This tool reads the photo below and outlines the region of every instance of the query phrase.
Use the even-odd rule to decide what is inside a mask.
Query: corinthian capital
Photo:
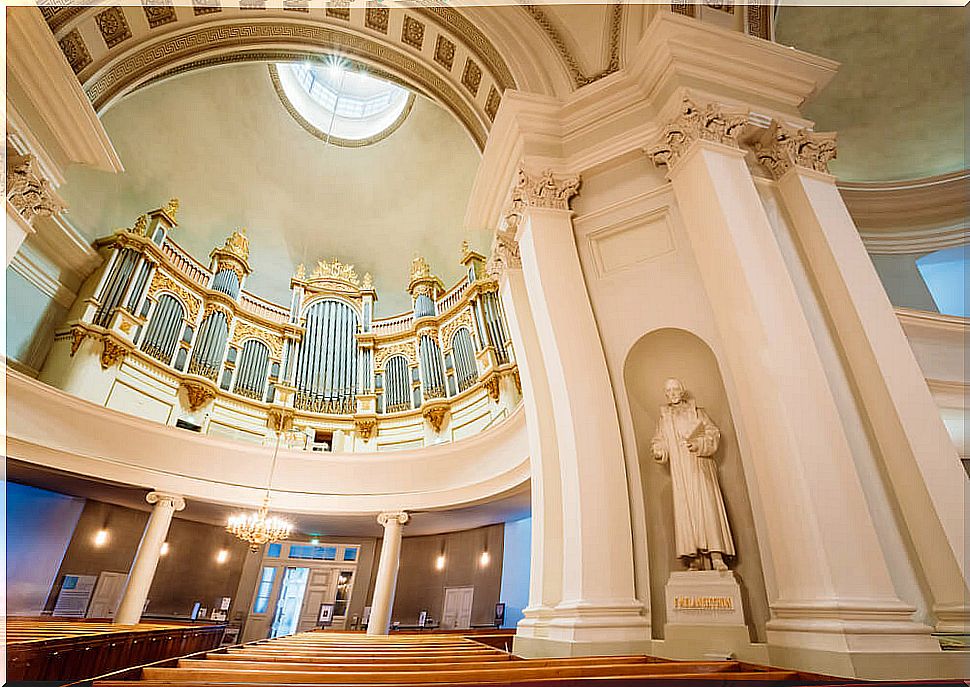
[[[786,125],[774,120],[772,124],[754,144],[754,151],[758,160],[775,179],[779,179],[793,167],[800,167],[828,174],[828,162],[837,156],[836,136],[834,132],[826,133],[814,132]]]
[[[7,199],[28,222],[32,222],[35,216],[50,216],[63,210],[64,206],[57,197],[49,181],[44,177],[36,160],[32,154],[10,156],[7,161],[8,184],[7,189]]]
[[[730,110],[717,103],[709,103],[703,106],[698,106],[689,98],[684,97],[678,117],[665,126],[659,142],[645,151],[655,165],[666,165],[671,168],[686,152],[693,143],[698,140],[709,141],[738,147],[738,137],[748,120],[748,112],[737,110]]]
[[[571,199],[577,194],[581,182],[579,176],[563,177],[557,177],[548,169],[537,176],[521,168],[518,172],[518,179],[512,193],[512,204],[514,209],[532,207],[567,210],[569,209]]]
[[[506,269],[521,269],[521,261],[518,242],[516,238],[518,222],[522,219],[519,214],[513,212],[505,217],[506,227],[498,229],[493,240],[491,255],[486,265],[486,272],[492,277],[497,279]]]

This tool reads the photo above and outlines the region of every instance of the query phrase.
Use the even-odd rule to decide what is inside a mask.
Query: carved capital
[[[395,524],[403,525],[407,523],[410,518],[409,514],[403,511],[398,511],[396,512],[383,512],[378,515],[377,519],[378,523],[386,528],[390,524]]]
[[[444,420],[444,418],[448,410],[448,406],[444,405],[434,405],[423,409],[422,416],[428,421],[435,433],[439,433]]]
[[[171,503],[174,511],[182,511],[185,507],[185,502],[183,496],[163,492],[153,491],[146,494],[146,501],[150,504],[167,503]]]
[[[512,192],[512,204],[514,211],[527,207],[569,210],[571,200],[578,192],[581,181],[578,176],[562,177],[556,177],[551,170],[547,169],[536,176],[520,167],[516,185]]]
[[[698,106],[689,98],[684,97],[678,117],[666,125],[658,143],[645,150],[655,165],[674,166],[695,141],[702,140],[738,147],[738,138],[748,120],[747,112],[728,109],[717,103],[709,103],[703,106]]]
[[[100,359],[102,368],[106,370],[116,364],[120,364],[124,359],[128,353],[128,349],[124,346],[108,338],[102,339],[103,347]]]
[[[48,179],[43,176],[36,158],[32,155],[11,155],[7,161],[7,199],[28,223],[38,216],[50,216],[64,210],[65,206],[57,197]]]
[[[377,428],[377,421],[376,417],[355,417],[354,422],[355,431],[360,438],[365,442],[369,441],[376,434]]]
[[[828,162],[837,156],[836,133],[832,132],[820,133],[788,126],[777,121],[773,121],[771,126],[754,142],[753,149],[758,160],[775,179],[779,179],[793,167],[800,167],[828,174]]]
[[[208,403],[214,399],[216,395],[214,390],[210,387],[206,385],[193,382],[182,382],[182,386],[186,391],[187,400],[189,404],[189,410],[194,411]]]

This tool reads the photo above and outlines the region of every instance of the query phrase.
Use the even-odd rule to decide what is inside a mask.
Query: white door
[[[474,587],[451,587],[445,589],[444,607],[442,612],[441,629],[469,629],[471,617]]]
[[[114,572],[101,572],[96,585],[86,614],[86,618],[113,618],[118,607],[127,581],[127,574]]]
[[[332,581],[335,569],[311,569],[310,575],[305,594],[303,607],[301,611],[297,632],[302,632],[310,630],[317,626],[320,606],[325,603],[333,603],[336,591]]]

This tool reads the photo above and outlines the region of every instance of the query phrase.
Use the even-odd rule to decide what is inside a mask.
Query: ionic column
[[[170,523],[175,512],[180,511],[186,506],[182,496],[152,491],[146,496],[146,500],[154,506],[150,516],[130,570],[124,593],[114,620],[114,624],[133,625],[139,622],[155,573],[163,544],[167,536]]]
[[[671,184],[721,337],[721,343],[735,389],[750,452],[746,459],[752,485],[758,492],[764,527],[758,534],[768,553],[765,571],[772,617],[767,624],[769,645],[790,649],[776,658],[787,665],[806,665],[807,652],[824,651],[833,655],[862,652],[940,651],[927,626],[912,621],[914,607],[898,599],[855,465],[853,453],[812,330],[737,139],[748,118],[745,112],[732,112],[713,104],[702,108],[685,99],[678,115],[664,130],[659,144],[647,151],[655,163],[668,165]],[[845,656],[835,669],[852,675],[857,668]]]
[[[531,553],[529,603],[523,611],[524,617],[517,625],[515,653],[528,653],[528,638],[544,636],[544,627],[562,596],[563,550],[563,507],[559,460],[553,411],[554,403],[550,391],[535,324],[528,299],[517,242],[513,239],[520,216],[512,213],[507,219],[508,227],[499,230],[488,267],[490,274],[499,282],[499,292],[516,355],[516,361],[521,381],[528,439],[531,471]]]
[[[409,521],[409,515],[405,512],[385,512],[380,514],[376,520],[385,528],[371,608],[371,614],[368,624],[367,635],[388,635],[398,574],[403,525]]]
[[[649,640],[649,622],[635,593],[631,521],[625,461],[609,372],[587,291],[574,237],[570,200],[579,187],[579,178],[558,178],[548,171],[538,176],[521,169],[513,195],[513,205],[522,216],[517,232],[524,284],[544,365],[557,448],[562,495],[562,568],[561,599],[552,612],[547,633],[547,641],[561,645],[540,652],[607,653],[646,651]]]
[[[843,351],[862,406],[883,459],[933,597],[938,631],[968,632],[970,615],[966,545],[966,520],[967,479],[920,368],[833,178],[827,171],[827,162],[836,156],[835,135],[801,130],[775,122],[753,146],[758,160],[773,176],[824,305],[833,323],[833,332]]]

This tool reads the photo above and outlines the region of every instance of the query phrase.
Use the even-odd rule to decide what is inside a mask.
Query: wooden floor
[[[778,670],[732,661],[670,661],[647,656],[616,656],[525,660],[467,637],[454,635],[400,634],[377,638],[358,633],[310,632],[178,660],[170,665],[143,667],[136,675],[126,674],[124,679],[100,679],[93,687],[221,687],[245,685],[269,686],[319,685],[342,686],[432,685],[436,687],[481,685],[554,686],[579,685],[702,685],[706,687],[717,685],[798,685],[818,683],[795,672]]]

